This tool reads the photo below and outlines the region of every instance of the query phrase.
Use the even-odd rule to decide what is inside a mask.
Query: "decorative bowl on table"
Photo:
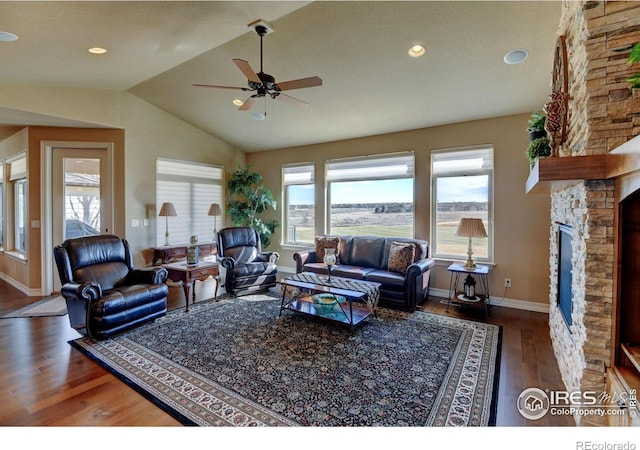
[[[345,301],[344,297],[326,293],[317,294],[312,297],[313,305],[316,311],[321,314],[325,313],[330,313],[336,311],[336,305]]]

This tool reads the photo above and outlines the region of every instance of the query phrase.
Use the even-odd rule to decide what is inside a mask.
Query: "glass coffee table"
[[[380,284],[372,282],[335,277],[330,280],[326,276],[309,273],[302,273],[286,277],[278,282],[282,288],[282,297],[279,316],[285,310],[316,317],[333,322],[349,325],[352,330],[371,315],[376,313]]]

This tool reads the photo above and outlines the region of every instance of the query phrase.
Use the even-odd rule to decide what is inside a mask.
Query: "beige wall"
[[[116,231],[128,239],[134,254],[134,264],[139,267],[151,262],[148,249],[155,245],[155,222],[157,213],[155,206],[155,162],[157,157],[170,157],[225,166],[227,175],[245,161],[244,153],[226,143],[127,93],[81,89],[12,86],[0,88],[0,108],[8,108],[48,116],[54,120],[79,121],[101,127],[118,129],[124,140],[122,153],[117,151],[114,163],[116,199],[115,205]],[[32,127],[33,130],[40,130],[33,138],[37,142],[39,156],[39,140],[84,140],[105,142],[104,134],[110,130],[70,130],[66,128]],[[40,289],[39,269],[29,268],[20,279],[27,289]],[[29,220],[34,220],[41,209],[35,202],[29,205]],[[131,227],[131,219],[149,219],[149,226]],[[30,169],[30,189],[32,181],[39,188],[39,172],[36,182]],[[40,255],[35,255],[29,266],[40,263]],[[3,276],[13,277],[0,266]]]
[[[430,151],[435,149],[462,147],[489,143],[494,145],[494,230],[495,240],[494,253],[495,267],[490,276],[491,292],[497,304],[502,297],[520,301],[520,307],[544,310],[548,309],[549,287],[549,227],[550,201],[547,195],[525,195],[524,185],[529,173],[529,165],[524,153],[529,140],[526,132],[528,113],[512,116],[354,139],[322,144],[247,154],[247,160],[264,178],[266,185],[279,197],[281,192],[281,166],[288,163],[314,161],[316,169],[316,234],[321,234],[324,221],[322,203],[324,188],[324,161],[334,158],[369,155],[409,150],[415,151],[415,237],[430,240]],[[434,273],[432,288],[447,290],[449,283],[448,261],[439,261]],[[295,266],[293,259],[294,248],[279,245],[280,239],[274,239],[271,248],[281,254],[280,265],[291,268]],[[508,277],[512,279],[512,287],[505,293],[503,280]],[[280,207],[274,217],[282,221]],[[516,307],[519,303],[506,301]],[[282,230],[280,226],[277,231],[279,237]],[[526,305],[521,302],[533,302]]]

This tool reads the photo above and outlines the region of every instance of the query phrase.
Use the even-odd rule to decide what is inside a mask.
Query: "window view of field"
[[[368,204],[337,204],[331,206],[331,234],[338,235],[368,235],[398,237],[413,237],[413,203],[384,203]],[[313,243],[315,235],[313,228],[313,222],[314,212],[313,205],[289,205],[289,223],[288,242]]]
[[[468,238],[454,236],[461,218],[465,217],[478,218],[482,219],[486,230],[488,230],[486,203],[464,202],[457,202],[457,204],[452,204],[448,203],[438,204],[438,210],[436,219],[437,235],[437,247],[439,255],[452,255],[450,256],[466,255],[468,250]],[[488,258],[488,238],[473,238],[472,242],[473,258]],[[472,203],[471,210],[465,209]]]
[[[331,234],[346,235],[370,235],[394,237],[413,237],[413,205],[409,203],[380,203],[378,204],[343,204],[333,205],[331,212]],[[468,246],[468,238],[456,237],[455,233],[461,218],[470,217],[482,219],[488,231],[487,214],[487,203],[457,202],[456,204],[446,203],[438,205],[437,219],[438,253],[455,256],[466,255]],[[289,242],[313,243],[315,235],[313,228],[314,209],[313,205],[290,205],[289,212]],[[472,242],[473,246],[474,257],[488,257],[488,238],[474,238]]]

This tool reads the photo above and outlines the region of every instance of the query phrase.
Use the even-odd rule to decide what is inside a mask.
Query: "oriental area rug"
[[[186,425],[215,426],[322,426],[331,427],[482,426],[495,425],[501,339],[501,327],[417,311],[411,314],[382,308],[353,331],[341,325],[285,311],[279,317],[280,301],[269,294],[195,303],[189,312],[171,311],[167,316],[118,336],[100,341],[85,337],[69,342]]]

